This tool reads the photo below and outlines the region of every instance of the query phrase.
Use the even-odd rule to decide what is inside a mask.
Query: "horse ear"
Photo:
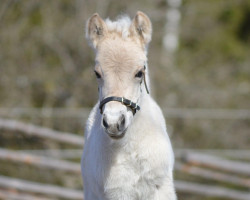
[[[87,26],[86,24],[87,29],[86,33],[86,37],[89,41],[92,46],[96,49],[98,43],[107,33],[107,28],[106,24],[102,18],[100,17],[98,13],[95,13],[87,22]]]
[[[138,11],[132,22],[130,29],[132,35],[136,35],[140,37],[141,40],[143,45],[145,46],[151,41],[152,31],[152,27],[151,22],[148,16],[142,12],[140,11]]]

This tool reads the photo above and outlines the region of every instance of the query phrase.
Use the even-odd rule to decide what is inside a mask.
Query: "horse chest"
[[[116,159],[112,165],[107,171],[107,175],[104,181],[104,189],[106,198],[111,200],[110,196],[116,196],[116,199],[121,199],[124,197],[129,195],[129,199],[152,199],[152,194],[153,196],[156,189],[155,185],[156,185],[155,181],[157,176],[153,169],[150,168],[150,164],[148,160],[143,158],[139,155],[135,153],[120,153],[116,158]]]

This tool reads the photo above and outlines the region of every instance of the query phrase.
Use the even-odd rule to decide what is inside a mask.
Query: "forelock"
[[[121,34],[123,38],[128,38],[130,35],[130,31],[129,31],[131,23],[131,19],[126,15],[121,15],[123,16],[119,16],[116,21],[111,21],[109,18],[105,20],[105,21],[107,25],[108,31],[113,32],[113,31],[117,32]]]

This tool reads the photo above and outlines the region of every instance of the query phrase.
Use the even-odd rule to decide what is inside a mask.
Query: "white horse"
[[[132,22],[129,17],[125,16],[120,17],[117,21],[103,20],[98,14],[94,14],[87,22],[87,37],[96,53],[96,60],[94,70],[97,77],[99,92],[99,100],[91,112],[86,125],[85,138],[85,142],[81,165],[84,185],[84,200],[175,200],[176,196],[174,188],[172,170],[173,172],[174,156],[170,141],[166,130],[165,121],[162,112],[158,106],[148,93],[146,82],[148,82],[147,55],[147,46],[151,39],[152,29],[151,23],[148,17],[142,12],[138,12]]]

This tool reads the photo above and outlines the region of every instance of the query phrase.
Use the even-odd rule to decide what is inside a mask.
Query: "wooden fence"
[[[185,174],[189,177],[195,178],[198,181],[180,180],[176,180],[175,183],[177,193],[188,193],[201,196],[208,196],[227,199],[250,200],[250,150],[202,150],[176,149],[175,152],[176,157],[175,170],[177,174],[180,173]],[[12,120],[0,119],[0,134],[8,134],[8,132],[20,132],[29,136],[36,136],[41,138],[48,139],[58,142],[73,145],[77,148],[73,149],[39,150],[12,150],[0,148],[0,161],[15,163],[21,163],[25,165],[42,168],[48,170],[52,169],[67,173],[69,172],[75,174],[80,178],[80,163],[67,160],[68,159],[79,159],[82,153],[82,149],[84,142],[83,138],[74,134],[70,133],[61,132],[25,123]],[[0,199],[30,200],[61,199],[70,199],[74,200],[83,199],[82,190],[77,190],[50,184],[34,182],[14,177],[0,175]],[[217,184],[209,184],[211,181]],[[227,187],[229,185],[236,187]]]

